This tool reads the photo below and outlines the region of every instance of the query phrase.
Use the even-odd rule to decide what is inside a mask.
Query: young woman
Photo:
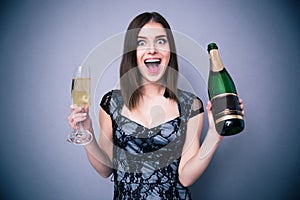
[[[105,94],[101,101],[101,107],[99,113],[101,132],[98,143],[94,140],[85,146],[90,163],[100,175],[106,178],[113,174],[114,186],[114,199],[191,199],[191,195],[188,187],[198,179],[207,167],[222,138],[216,131],[212,117],[210,101],[207,105],[206,109],[209,121],[209,128],[201,147],[199,143],[204,119],[204,112],[202,101],[192,93],[177,89],[178,66],[174,40],[170,27],[166,20],[158,13],[143,13],[134,18],[127,30],[125,38],[123,55],[120,68],[120,90],[112,90]],[[73,129],[77,129],[77,123],[82,120],[86,129],[93,133],[93,130],[87,107],[83,108],[72,105],[69,122]],[[240,103],[243,110],[242,100]]]

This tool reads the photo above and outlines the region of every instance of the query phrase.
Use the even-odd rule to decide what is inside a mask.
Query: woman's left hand
[[[240,107],[242,111],[242,115],[244,118],[244,106],[243,101],[240,97],[239,100]]]
[[[207,106],[206,104],[206,108],[208,120],[209,125],[208,134],[212,134],[217,137],[218,140],[220,140],[224,137],[220,135],[219,135],[216,130],[215,125],[215,124],[212,112],[212,106],[211,101],[208,101]]]
[[[208,118],[209,126],[209,132],[213,132],[214,134],[218,134],[220,140],[221,138],[222,140],[223,136],[219,135],[216,130],[215,125],[214,118],[213,120],[213,115],[211,110],[212,106],[211,101],[208,101],[207,106],[206,104],[206,109]],[[242,111],[242,115],[244,116],[244,106],[243,101],[240,97],[239,100],[240,107]]]

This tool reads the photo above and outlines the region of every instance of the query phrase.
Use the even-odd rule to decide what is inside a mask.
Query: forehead
[[[138,36],[143,37],[154,37],[160,35],[160,36],[162,35],[166,35],[166,31],[165,28],[163,28],[162,24],[155,22],[150,22],[146,24],[141,28],[141,29],[138,35]]]

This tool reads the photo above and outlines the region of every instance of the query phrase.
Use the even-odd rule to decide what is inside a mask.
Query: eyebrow
[[[154,38],[168,37],[167,36],[167,35],[159,35]],[[138,36],[138,38],[146,39],[148,37],[144,36]]]

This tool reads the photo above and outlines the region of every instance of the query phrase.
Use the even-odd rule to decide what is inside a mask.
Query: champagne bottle
[[[208,90],[209,98],[212,104],[212,111],[217,132],[223,136],[227,136],[236,134],[241,132],[244,128],[244,122],[243,118],[242,113],[238,99],[237,92],[235,85],[230,75],[225,68],[221,60],[218,49],[217,45],[214,43],[210,43],[207,50],[208,50],[210,61],[210,69],[208,83]]]

